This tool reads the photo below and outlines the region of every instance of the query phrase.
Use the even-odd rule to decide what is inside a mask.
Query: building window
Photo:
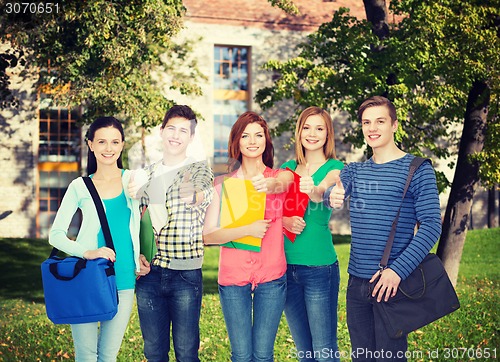
[[[37,232],[38,237],[48,237],[48,233],[51,227],[60,204],[70,182],[80,175],[78,171],[74,171],[72,165],[54,164],[55,165],[41,164],[39,167],[39,204]],[[77,235],[81,219],[80,213],[76,213],[68,231],[68,236],[72,237]]]
[[[226,163],[228,154],[227,146],[230,130],[233,125],[240,114],[248,110],[250,102],[250,71],[249,67],[250,61],[250,49],[247,47],[227,46],[217,45],[214,48],[214,164]]]
[[[81,129],[76,123],[79,117],[79,112],[75,110],[70,111],[64,108],[41,108],[39,111],[39,125],[40,129],[39,144],[39,162],[78,162],[80,159],[80,145],[81,139],[80,137]]]
[[[67,187],[71,181],[80,175],[81,152],[80,148],[81,140],[81,128],[77,123],[80,113],[78,109],[72,110],[53,106],[48,98],[41,94],[39,114],[39,142],[38,165],[38,200],[39,204],[37,222],[37,237],[47,237],[47,236]],[[68,236],[76,236],[82,217],[77,213],[68,231]]]

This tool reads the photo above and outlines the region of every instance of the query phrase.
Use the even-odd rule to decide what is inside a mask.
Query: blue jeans
[[[231,362],[272,362],[274,358],[274,343],[284,306],[286,295],[286,274],[280,278],[269,282],[259,284],[252,292],[252,285],[248,284],[244,286],[219,286],[220,300],[231,347]]]
[[[340,361],[337,340],[337,309],[340,278],[338,261],[333,264],[324,266],[307,266],[290,264],[287,268],[287,297],[285,307],[285,315],[297,350],[296,354],[301,362],[320,361]]]
[[[72,335],[74,343],[75,353],[75,361],[80,362],[108,362],[115,361],[120,348],[125,331],[129,321],[132,309],[134,297],[134,289],[118,290],[119,301],[117,314],[111,320],[93,323],[71,324]]]
[[[352,361],[407,361],[404,355],[407,350],[407,335],[397,339],[393,339],[388,335],[383,322],[373,310],[373,304],[378,302],[370,295],[374,286],[370,284],[368,279],[364,279],[349,275],[346,299],[347,322],[350,336],[352,351]]]
[[[169,361],[170,339],[170,326],[172,326],[172,337],[176,360],[180,362],[199,362],[198,351],[200,342],[199,333],[199,325],[202,296],[202,269],[188,270],[173,270],[156,266],[151,266],[151,272],[137,280],[136,289],[137,302],[140,325],[144,340],[144,354],[149,362],[162,362]]]

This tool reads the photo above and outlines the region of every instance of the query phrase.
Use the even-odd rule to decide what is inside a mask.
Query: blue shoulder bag
[[[49,258],[42,263],[41,270],[47,316],[54,324],[76,324],[110,320],[116,315],[118,306],[118,296],[114,266],[113,262],[103,258],[89,260],[73,256],[62,258],[56,256],[58,249],[54,247]],[[112,238],[102,202],[90,177],[82,177],[92,197],[98,213],[107,247],[114,249]]]

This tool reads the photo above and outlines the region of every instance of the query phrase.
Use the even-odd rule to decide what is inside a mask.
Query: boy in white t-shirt
[[[187,105],[176,105],[167,111],[160,130],[163,148],[163,159],[145,168],[148,182],[140,189],[141,207],[148,207],[158,247],[158,251],[151,261],[151,270],[149,274],[139,279],[136,288],[137,302],[141,328],[144,340],[144,353],[149,362],[167,361],[170,348],[170,330],[171,326],[175,354],[177,360],[199,361],[198,353],[199,345],[199,323],[202,295],[202,273],[203,251],[202,228],[206,210],[212,199],[213,174],[206,162],[199,162],[186,156],[187,147],[192,142],[197,122],[195,114]],[[136,189],[138,184],[130,186]]]

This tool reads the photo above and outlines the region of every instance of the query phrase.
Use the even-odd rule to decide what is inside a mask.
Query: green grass
[[[460,268],[457,292],[461,301],[461,309],[442,319],[409,335],[409,352],[418,355],[409,361],[444,361],[452,359],[456,361],[488,360],[484,358],[476,358],[479,352],[500,353],[499,325],[499,274],[498,263],[500,240],[500,229],[469,231]],[[41,283],[40,265],[50,252],[50,247],[45,239],[0,239],[0,361],[70,361],[74,359],[70,328],[66,325],[54,325],[46,318]],[[204,269],[204,291],[201,321],[201,340],[200,357],[202,361],[229,361],[230,352],[228,339],[220,307],[217,289],[218,247],[211,247],[206,250]],[[341,269],[341,285],[339,299],[339,317],[338,330],[340,351],[349,351],[350,347],[345,317],[345,300],[349,238],[344,236],[334,236]],[[142,341],[136,308],[133,312],[118,359],[124,362],[145,360],[142,351]],[[275,344],[276,361],[294,360],[289,356],[294,346],[283,316]],[[449,358],[444,357],[446,353],[450,354]]]

